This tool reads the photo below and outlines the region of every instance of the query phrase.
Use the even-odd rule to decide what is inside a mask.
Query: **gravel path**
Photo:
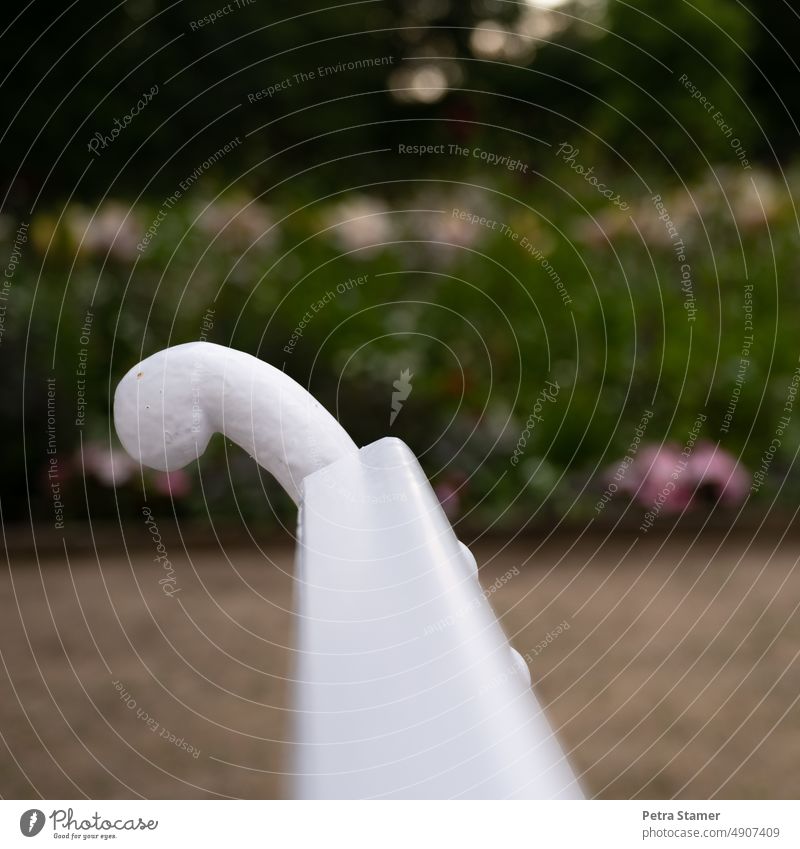
[[[32,557],[16,556],[0,583],[0,647],[2,651],[0,718],[0,794],[4,797],[280,797],[284,792],[288,723],[285,680],[291,669],[291,548],[285,547],[181,551],[171,547],[172,577],[142,548],[127,556],[103,553],[101,569],[95,555],[48,556],[39,567]],[[514,645],[528,658],[538,692],[590,795],[605,797],[796,797],[800,794],[800,622],[796,609],[800,596],[796,542],[764,538],[747,551],[742,539],[663,542],[657,539],[572,542],[563,537],[542,545],[532,540],[506,547],[496,541],[474,546],[485,588],[512,569],[512,576],[490,596]],[[161,590],[164,585],[181,590],[170,598]]]

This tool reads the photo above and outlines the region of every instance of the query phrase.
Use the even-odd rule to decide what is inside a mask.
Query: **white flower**
[[[375,250],[394,237],[394,229],[385,203],[379,199],[364,195],[352,195],[327,211],[324,217],[325,227],[330,228],[329,232],[344,250]]]
[[[137,468],[137,465],[126,452],[118,448],[105,446],[99,443],[90,442],[83,448],[83,467],[86,473],[95,477],[98,482],[104,486],[111,487],[120,487],[129,481]],[[77,465],[81,464],[80,454],[77,459]]]
[[[138,243],[141,236],[141,227],[137,217],[129,207],[118,201],[107,201],[93,211],[81,206],[70,207],[65,218],[65,226],[77,251],[89,254],[102,255],[109,253],[118,259],[129,260],[136,256]]]
[[[231,241],[238,245],[249,247],[258,241],[259,248],[270,248],[275,240],[274,220],[265,206],[257,201],[242,198],[220,200],[213,202],[202,211],[196,225],[199,230],[212,238],[219,235],[224,242]]]

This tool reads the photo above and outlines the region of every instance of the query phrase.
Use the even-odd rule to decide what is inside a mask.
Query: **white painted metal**
[[[477,579],[477,564],[468,549],[459,543],[413,453],[398,439],[383,439],[359,451],[338,422],[301,387],[283,373],[249,355],[209,343],[189,343],[164,350],[143,361],[124,376],[115,393],[115,425],[124,448],[143,464],[165,471],[182,467],[202,454],[213,432],[222,431],[270,471],[300,505],[297,580],[297,670],[293,687],[296,733],[293,752],[295,794],[304,798],[582,798],[581,790],[531,690],[527,663],[509,647]]]
[[[307,477],[304,481],[296,592],[298,660],[295,685],[296,795],[303,798],[582,798],[579,786],[537,703],[497,621],[432,490],[412,452],[398,439],[383,439]]]
[[[248,354],[208,342],[194,342],[167,348],[142,361],[122,378],[115,393],[114,413],[116,429],[123,446],[136,459],[150,467],[167,471],[182,468],[202,454],[214,432],[221,432],[245,450],[280,482],[297,503],[303,477],[358,449],[345,431],[318,401],[285,373]]]

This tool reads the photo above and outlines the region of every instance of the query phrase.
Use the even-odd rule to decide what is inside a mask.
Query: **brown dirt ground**
[[[244,545],[224,550],[169,550],[181,585],[180,607],[161,592],[151,550],[101,555],[102,569],[94,553],[50,554],[38,565],[31,555],[16,554],[0,583],[0,793],[3,797],[102,798],[282,797],[288,732],[285,678],[290,673],[292,550],[283,544],[260,551]],[[624,538],[516,542],[489,541],[474,546],[485,587],[515,565],[521,571],[490,597],[514,646],[530,657],[536,690],[591,795],[612,798],[798,797],[800,789],[800,643],[798,542],[765,538],[750,546],[742,537],[705,537],[698,541]],[[122,702],[115,680],[159,726],[155,733]],[[563,620],[571,626],[537,654],[535,648]],[[162,728],[186,741],[184,748],[159,737]]]

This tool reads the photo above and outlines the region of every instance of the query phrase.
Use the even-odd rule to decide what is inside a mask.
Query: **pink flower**
[[[460,498],[459,487],[454,481],[446,480],[434,485],[434,490],[444,511],[446,516],[450,519],[456,518],[460,511]]]
[[[632,462],[626,457],[615,467],[609,470],[608,481],[617,483],[619,491],[625,492],[645,504],[652,504],[665,489],[670,490],[667,494],[667,500],[672,489],[669,484],[679,458],[679,452],[676,446],[670,444],[658,445],[643,445]]]
[[[83,467],[86,473],[96,478],[99,483],[108,487],[120,487],[129,481],[137,468],[137,465],[127,453],[119,448],[105,446],[99,443],[89,442],[83,448]],[[76,459],[76,465],[80,466],[81,459],[80,453]]]
[[[625,458],[616,466],[609,470],[607,480],[617,485],[619,491],[628,493],[648,508],[657,507],[662,513],[675,513],[703,502],[730,506],[740,503],[746,497],[750,484],[749,475],[732,455],[708,441],[699,441],[689,453],[673,443],[644,445],[632,461]]]
[[[191,487],[191,482],[189,476],[182,468],[171,472],[158,472],[153,475],[153,488],[158,494],[178,499],[182,498],[189,494]]]
[[[701,441],[695,446],[686,471],[686,483],[695,493],[695,498],[701,501],[704,497],[712,503],[718,502],[730,506],[741,503],[747,495],[751,482],[750,476],[738,461],[729,453],[709,441]]]

